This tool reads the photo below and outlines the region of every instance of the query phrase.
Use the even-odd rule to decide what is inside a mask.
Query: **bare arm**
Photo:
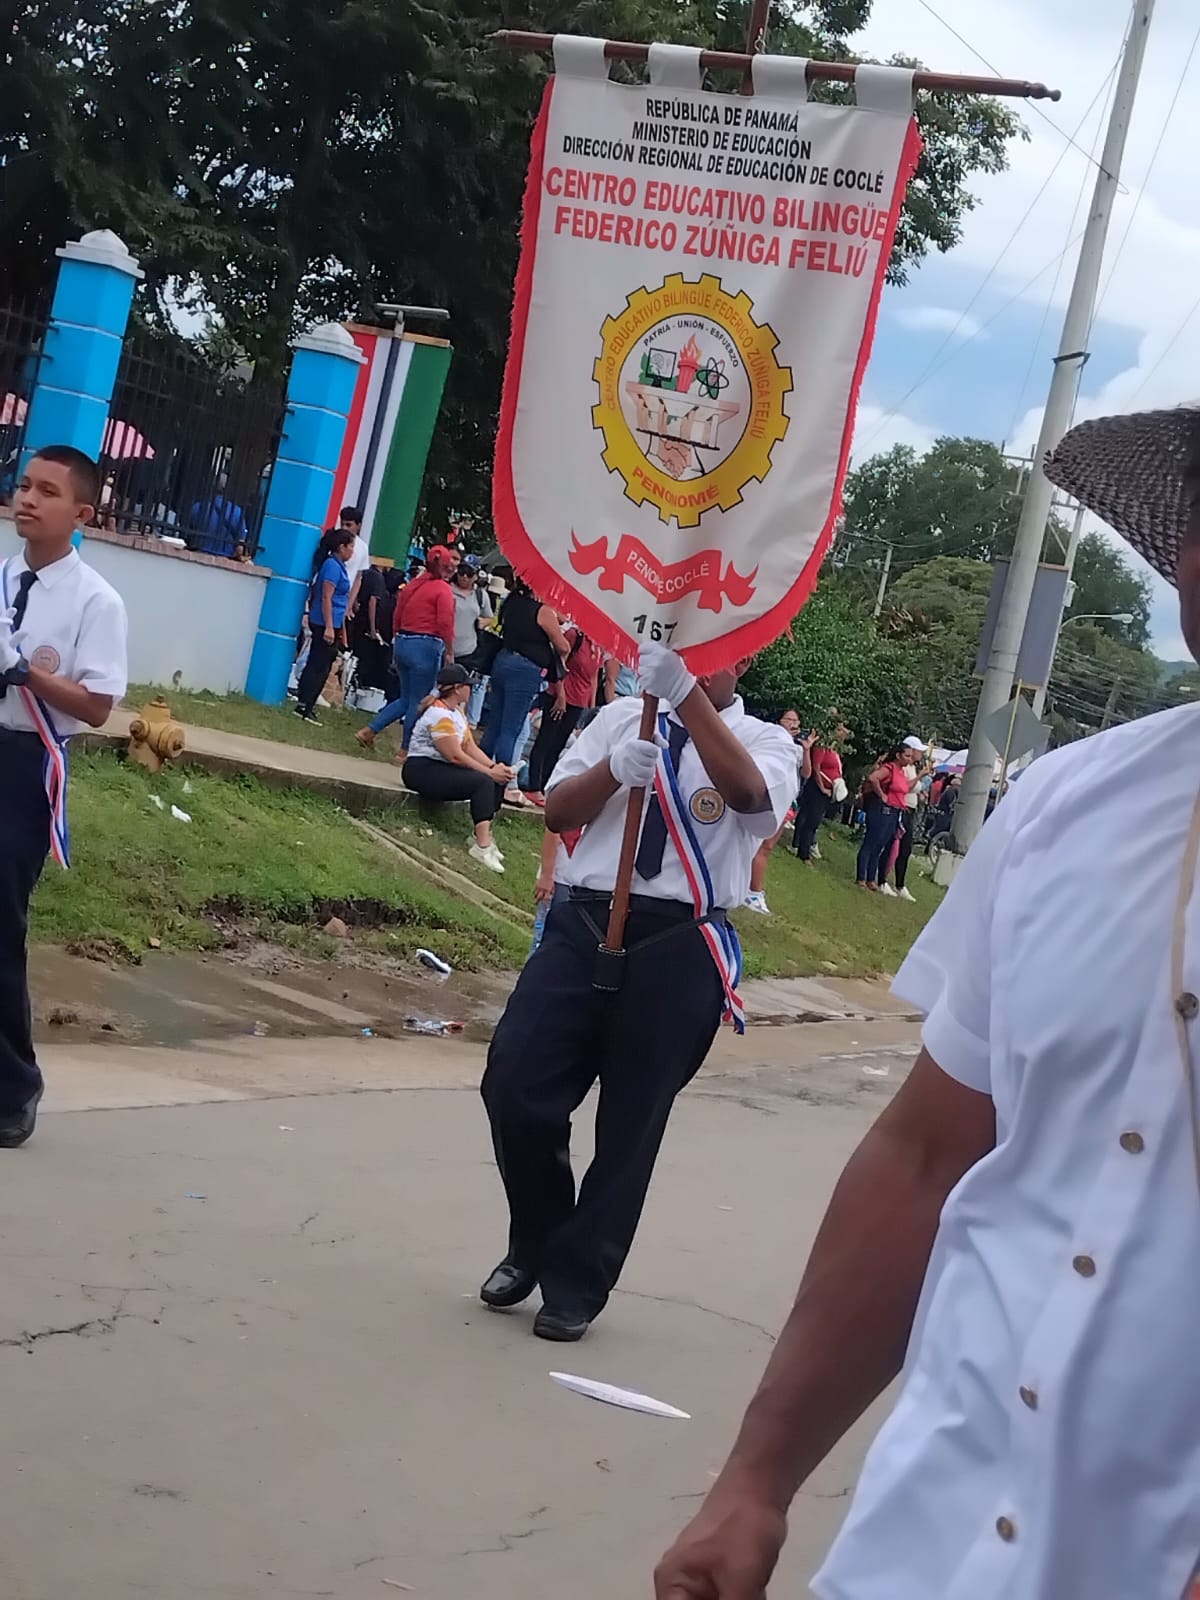
[[[334,582],[327,581],[322,584],[321,603],[321,609],[326,637],[328,641],[335,632],[332,614],[332,603],[335,587]]]
[[[865,1138],[843,1172],[814,1245],[792,1312],[745,1416],[733,1451],[698,1516],[661,1563],[656,1579],[657,1600],[760,1600],[783,1543],[787,1508],[800,1485],[901,1368],[942,1207],[953,1185],[995,1144],[994,1110],[990,1098],[955,1082],[923,1050],[904,1087]]]
[[[538,624],[546,634],[558,655],[565,659],[570,652],[570,642],[560,624],[556,613],[551,607],[544,605],[539,608],[537,615]]]
[[[26,685],[33,694],[52,708],[98,729],[105,723],[113,709],[114,696],[94,693],[84,685],[31,665]]]
[[[883,776],[886,770],[886,763],[877,766],[870,772],[866,780],[866,787],[876,794],[881,801],[886,801],[886,796],[883,786]]]
[[[621,786],[612,775],[609,760],[607,756],[587,770],[561,782],[546,795],[545,824],[552,833],[559,834],[570,829],[586,827],[596,817]]]
[[[473,740],[462,741],[455,734],[433,734],[433,741],[440,755],[449,763],[482,771],[495,778],[498,782],[507,781],[512,769],[495,763],[478,749]]]
[[[709,777],[720,795],[735,812],[747,814],[768,810],[772,804],[768,786],[752,756],[723,721],[702,688],[697,684],[677,708],[677,714],[688,730]]]

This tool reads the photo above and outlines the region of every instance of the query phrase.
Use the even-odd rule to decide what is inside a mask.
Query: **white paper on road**
[[[689,1413],[644,1394],[583,1377],[552,1371],[550,1377],[565,1388],[584,1396],[610,1405],[651,1415],[682,1420],[691,1420]]]

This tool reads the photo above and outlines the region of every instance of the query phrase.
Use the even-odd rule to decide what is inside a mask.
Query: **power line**
[[[978,60],[997,76],[1003,76],[999,68],[979,51],[944,17],[926,0],[918,0],[922,7],[944,27]],[[1035,102],[1027,100],[1026,105],[1073,148],[1085,157],[1092,165],[1101,168],[1101,164],[1095,157],[1094,152],[1086,151],[1069,135]]]
[[[1185,60],[1172,98],[1169,105],[1142,182],[1138,190],[1130,216],[1122,235],[1107,278],[1093,312],[1093,323],[1103,305],[1112,283],[1119,263],[1129,238],[1153,171],[1182,92],[1187,75],[1200,42],[1200,26],[1198,26]]]
[[[1165,360],[1200,309],[1200,296],[1198,296],[1178,326],[1166,342],[1162,351],[1153,366],[1130,398],[1128,405],[1131,410],[1135,402],[1155,376]]]
[[[1065,251],[1057,265],[1054,277],[1043,311],[1037,334],[1033,343],[1012,416],[1005,437],[1011,438],[1019,422],[1024,401],[1037,359],[1041,351],[1042,341],[1056,297],[1066,257]],[[1092,142],[1092,155],[1102,140],[1119,60],[1119,55],[1109,72],[1103,106]],[[1086,191],[1089,173],[1084,168],[1067,232],[1069,236],[1073,234]]]
[[[1066,245],[1015,292],[967,338],[960,342],[947,361],[962,351],[1003,315],[1014,304],[1023,297],[1034,284],[1062,259],[1083,236],[1083,229],[1065,244]],[[939,359],[950,341],[951,335],[941,345],[926,368],[910,388],[880,420],[871,434],[861,447],[859,453],[865,453],[887,424],[915,392],[948,362]]]

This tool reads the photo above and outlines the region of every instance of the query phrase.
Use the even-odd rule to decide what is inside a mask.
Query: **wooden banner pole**
[[[624,929],[628,914],[632,878],[641,825],[646,789],[633,789],[630,793],[604,948],[614,953],[623,949]],[[645,741],[655,739],[659,702],[655,696],[644,694],[638,738]]]
[[[1039,83],[982,76],[969,76],[939,73],[920,69],[914,73],[914,88],[929,92],[1059,101],[1062,92]],[[492,41],[500,46],[530,53],[550,53],[553,47],[553,34],[502,30],[491,35]],[[823,81],[853,82],[858,63],[809,60],[807,74],[810,82]],[[747,73],[751,66],[754,55],[735,52],[701,51],[700,63],[703,68]],[[608,59],[646,61],[648,53],[648,44],[629,41],[605,41],[605,54]]]

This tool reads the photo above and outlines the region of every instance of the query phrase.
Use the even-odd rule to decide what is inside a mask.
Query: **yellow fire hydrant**
[[[185,735],[182,726],[175,721],[168,703],[160,695],[141,709],[141,714],[131,722],[128,755],[152,772],[159,773],[167,760],[179,758],[185,747]]]

